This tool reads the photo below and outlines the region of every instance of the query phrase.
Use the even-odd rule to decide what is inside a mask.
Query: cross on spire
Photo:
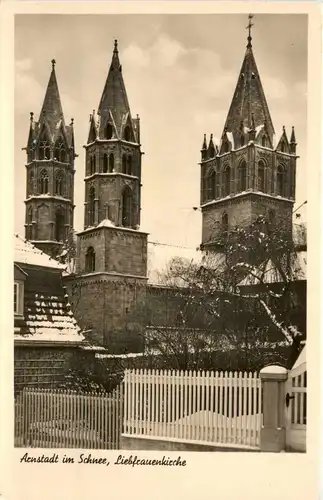
[[[254,16],[255,15],[249,14],[248,19],[249,19],[248,26],[245,28],[248,29],[248,42],[247,47],[250,48],[252,47],[251,41],[252,41],[251,33],[251,29],[254,25],[255,24],[251,22]]]

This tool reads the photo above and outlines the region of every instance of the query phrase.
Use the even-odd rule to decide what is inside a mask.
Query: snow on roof
[[[98,224],[98,227],[115,227],[115,224],[109,219],[107,218],[103,220]]]
[[[14,236],[14,262],[24,264],[28,264],[37,266],[44,267],[59,269],[63,270],[65,266],[49,256],[34,246],[31,242],[27,241],[22,238],[16,233]]]
[[[196,263],[202,260],[202,252],[192,248],[176,246],[154,242],[148,242],[148,283],[159,285],[163,284],[163,275],[168,271],[170,262],[175,258],[179,258],[185,260],[187,263],[192,262]]]

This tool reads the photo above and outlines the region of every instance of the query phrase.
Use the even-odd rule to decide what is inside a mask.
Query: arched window
[[[229,234],[228,233],[228,227],[229,229],[228,220],[228,215],[225,211],[222,215],[222,229],[225,235]]]
[[[63,194],[63,175],[61,171],[59,171],[56,173],[55,182],[55,194],[62,196]]]
[[[94,187],[91,187],[89,191],[89,196],[88,203],[89,211],[88,209],[89,219],[88,224],[89,226],[93,226],[95,222],[95,191]]]
[[[122,196],[122,225],[125,227],[131,227],[132,225],[132,193],[130,188],[129,187],[125,187]]]
[[[212,145],[209,150],[209,158],[214,158],[215,156],[215,149]]]
[[[130,141],[131,131],[130,132],[130,128],[128,125],[125,127],[124,134],[124,138],[126,141]]]
[[[28,183],[28,195],[32,195],[34,191],[34,175],[33,171],[31,171],[29,172]]]
[[[103,159],[103,173],[107,173],[108,171],[108,155],[106,154],[104,154]]]
[[[26,235],[26,239],[28,240],[32,240],[32,225],[33,215],[33,211],[32,207],[29,207],[28,213],[27,216],[27,220]]]
[[[127,160],[126,155],[123,155],[122,158],[122,173],[127,173]]]
[[[242,161],[239,166],[239,191],[245,191],[247,186],[246,185],[247,174],[246,170],[247,170],[245,161]]]
[[[280,164],[277,169],[277,194],[281,196],[284,196],[284,178],[285,176],[283,167]]]
[[[218,172],[216,172],[215,175],[215,198],[219,198],[220,194],[220,176]]]
[[[46,170],[42,170],[40,174],[40,194],[47,194],[49,190],[49,182],[48,173]]]
[[[224,153],[230,152],[229,151],[229,143],[227,139],[224,143],[223,148]]]
[[[231,173],[230,168],[228,165],[223,172],[223,195],[226,196],[230,194],[231,186],[230,187],[231,181]]]
[[[113,128],[111,124],[109,122],[106,127],[105,134],[105,138],[108,139],[108,140],[112,138],[113,134]]]
[[[283,141],[280,146],[280,150],[281,152],[285,152],[285,144]]]
[[[59,208],[56,212],[55,221],[55,237],[56,241],[64,241],[65,233],[64,221],[64,217],[62,212]]]
[[[85,258],[85,268],[86,272],[94,272],[95,270],[95,252],[93,248],[94,247],[89,247],[87,250]]]
[[[130,156],[128,156],[127,161],[127,174],[132,175],[132,157]]]
[[[207,178],[207,200],[213,200],[215,197],[215,172],[213,168],[209,171]]]
[[[49,141],[45,140],[41,140],[39,146],[39,160],[49,160],[50,158],[50,148]]]
[[[258,190],[262,192],[265,192],[265,165],[263,161],[261,159],[258,164]]]
[[[93,156],[91,156],[90,161],[90,175],[93,175],[95,173],[96,169],[96,158],[93,154]]]
[[[245,144],[245,139],[243,134],[241,134],[240,139],[240,147],[243,147]]]
[[[113,172],[114,170],[114,155],[111,153],[109,157],[109,172]]]
[[[267,139],[265,135],[263,135],[262,140],[262,146],[267,147]]]

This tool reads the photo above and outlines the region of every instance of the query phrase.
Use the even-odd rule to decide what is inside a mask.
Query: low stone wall
[[[251,448],[236,445],[236,446],[198,442],[194,442],[171,438],[165,438],[145,436],[128,435],[122,434],[120,440],[120,448],[124,450],[131,450],[162,451],[178,451],[213,452],[256,452],[261,451],[257,448]]]

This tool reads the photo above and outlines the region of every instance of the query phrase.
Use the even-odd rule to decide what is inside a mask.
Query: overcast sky
[[[139,114],[141,119],[141,139],[143,152],[142,229],[150,233],[150,240],[177,245],[195,247],[200,243],[201,229],[200,213],[191,209],[199,204],[199,170],[200,150],[204,133],[213,133],[216,139],[221,135],[245,51],[247,33],[245,28],[248,20],[246,15],[216,15],[16,15],[15,32],[15,231],[24,235],[25,163],[26,157],[21,148],[26,145],[29,127],[29,112],[33,111],[38,119],[51,68],[51,59],[56,58],[56,72],[66,123],[74,117],[77,159],[75,181],[75,230],[83,230],[84,176],[84,144],[87,140],[90,112],[97,109],[111,60],[114,39],[118,38],[121,64],[132,115]],[[276,132],[280,136],[284,124],[289,135],[294,124],[298,145],[298,160],[296,206],[306,200],[306,169],[307,15],[259,15],[254,18],[253,49]]]

